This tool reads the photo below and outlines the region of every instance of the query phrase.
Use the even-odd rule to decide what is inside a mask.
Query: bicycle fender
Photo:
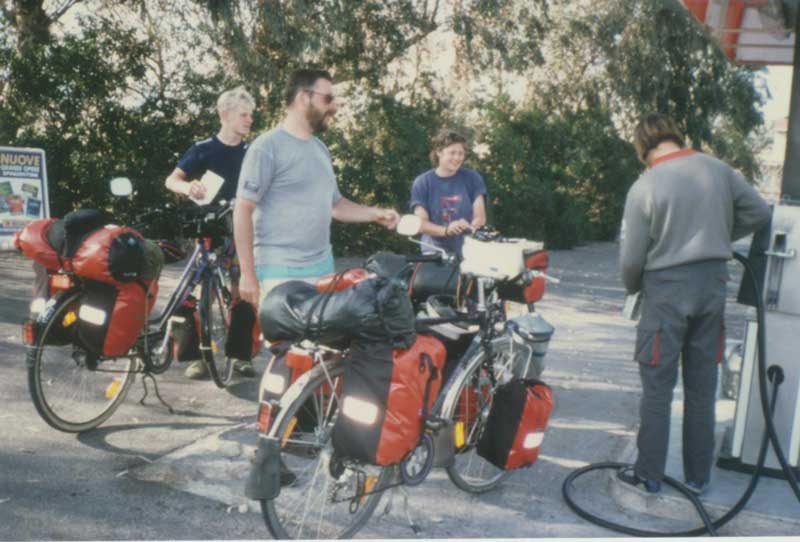
[[[295,400],[297,400],[308,384],[310,380],[317,377],[323,373],[323,371],[320,365],[316,365],[302,375],[284,391],[278,402],[277,410],[277,414],[266,437],[278,439],[283,436],[278,434],[278,430],[288,409]]]
[[[245,493],[248,498],[255,500],[269,500],[274,499],[280,494],[280,444],[278,439],[269,437],[258,438],[258,448],[246,484]]]
[[[245,492],[248,498],[256,500],[270,500],[276,498],[280,492],[280,476],[281,472],[280,453],[280,437],[277,433],[289,405],[298,398],[310,380],[323,372],[322,368],[318,365],[302,375],[287,389],[281,397],[278,404],[278,413],[267,435],[260,437],[256,454],[246,485]]]

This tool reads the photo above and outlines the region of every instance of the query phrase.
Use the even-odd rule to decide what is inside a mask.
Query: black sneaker
[[[652,494],[659,493],[661,489],[661,482],[656,480],[646,479],[640,478],[634,471],[633,467],[623,467],[617,471],[617,478],[622,481],[633,486],[636,486],[642,484],[647,492]]]
[[[709,482],[701,483],[693,481],[685,481],[685,487],[690,491],[697,496],[699,496],[705,493],[709,486]]]

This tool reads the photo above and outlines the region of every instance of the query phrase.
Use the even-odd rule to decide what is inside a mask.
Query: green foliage
[[[603,108],[611,112],[623,134],[630,136],[632,128],[642,115],[653,112],[665,113],[674,118],[692,146],[698,149],[718,149],[722,144],[715,139],[719,134],[718,126],[723,125],[729,142],[747,140],[749,134],[764,123],[758,107],[762,100],[754,85],[755,71],[751,68],[734,65],[685,9],[672,0],[653,0],[646,2],[631,2],[627,0],[594,0],[563,4],[553,15],[554,25],[549,34],[554,53],[553,62],[543,69],[547,76],[534,85],[534,93],[542,106],[560,111]],[[726,144],[728,159],[755,168],[754,146]]]
[[[617,234],[626,190],[642,169],[627,141],[639,115],[655,110],[673,115],[696,148],[707,148],[757,178],[756,151],[763,145],[753,71],[731,65],[681,7],[672,1],[584,0],[573,1],[465,0],[440,1],[245,0],[233,3],[216,0],[129,0],[123,3],[83,0],[74,4],[88,6],[87,14],[61,35],[51,35],[51,26],[65,11],[47,12],[48,2],[31,0],[22,18],[0,9],[0,23],[10,30],[0,37],[0,143],[41,147],[47,152],[52,212],[58,215],[80,206],[112,207],[106,181],[116,175],[132,177],[138,193],[120,218],[158,206],[170,197],[162,183],[189,145],[218,130],[215,101],[221,90],[243,83],[257,98],[254,132],[273,126],[283,115],[282,91],[287,76],[295,67],[318,66],[331,70],[348,102],[326,138],[342,192],[357,202],[392,207],[406,213],[412,180],[429,167],[429,138],[443,126],[460,126],[487,150],[467,163],[484,175],[489,193],[489,221],[505,234],[544,240],[551,248],[566,247],[588,240],[611,239]],[[409,250],[409,243],[375,225],[334,225],[335,252],[365,254],[381,249]],[[448,72],[423,61],[441,54],[434,36],[450,38],[456,63]],[[508,82],[522,74],[528,82],[528,98],[514,102],[504,94]]]
[[[87,22],[81,34],[67,36],[62,40],[30,47],[22,54],[6,49],[2,53],[8,64],[8,81],[12,83],[0,106],[4,121],[0,129],[0,139],[21,146],[45,148],[47,158],[51,214],[59,217],[77,207],[114,208],[107,181],[114,176],[124,175],[133,178],[137,192],[135,207],[128,210],[132,213],[164,204],[163,180],[177,159],[173,149],[188,147],[196,132],[180,123],[181,103],[152,96],[139,97],[137,104],[126,92],[130,81],[141,78],[150,49],[146,43],[136,39],[132,31],[110,31]]]
[[[490,215],[494,224],[506,234],[544,240],[549,248],[569,247],[585,240],[607,240],[613,238],[618,229],[625,193],[640,169],[631,146],[619,138],[607,113],[596,111],[573,113],[563,116],[552,116],[534,106],[524,111],[514,110],[506,100],[501,98],[491,109],[482,128],[483,140],[490,150],[481,165],[490,193]]]
[[[429,142],[444,120],[442,103],[432,100],[421,99],[413,106],[406,105],[391,96],[376,94],[369,96],[357,109],[350,125],[336,130],[328,138],[341,191],[347,197],[361,203],[394,208],[401,212],[409,212],[409,201],[411,185],[416,176],[430,168],[429,153]],[[346,225],[334,225],[333,238],[338,253],[368,254],[379,249],[392,249],[408,253],[410,245],[407,241],[375,225]]]

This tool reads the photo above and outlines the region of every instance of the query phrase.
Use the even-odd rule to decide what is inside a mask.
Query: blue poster
[[[15,233],[33,220],[50,217],[49,206],[45,154],[43,149],[0,147],[0,250],[12,249],[11,243]]]

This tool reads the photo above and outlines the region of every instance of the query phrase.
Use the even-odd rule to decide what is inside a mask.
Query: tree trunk
[[[52,21],[43,8],[44,0],[14,0],[14,10],[15,18],[14,22],[17,33],[17,48],[19,52],[33,46],[47,44],[50,40],[50,26]]]

